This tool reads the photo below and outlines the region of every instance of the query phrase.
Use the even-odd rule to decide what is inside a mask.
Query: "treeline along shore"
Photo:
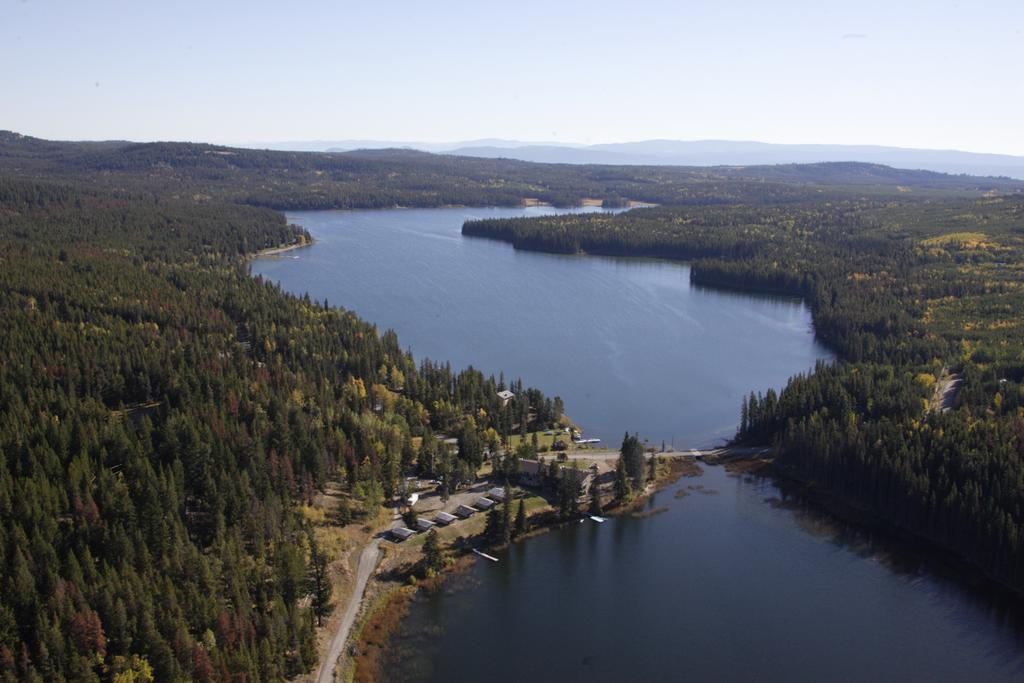
[[[422,461],[455,479],[472,466],[438,451],[433,433],[452,432],[471,420],[473,435],[495,434],[526,418],[541,419],[557,404],[538,390],[514,384],[519,399],[503,404],[497,393],[507,385],[472,368],[456,372],[445,364],[414,360],[391,332],[383,333],[349,312],[287,293],[248,274],[246,256],[266,248],[309,242],[309,236],[274,210],[223,202],[204,202],[69,182],[0,176],[0,308],[5,322],[0,349],[0,681],[113,680],[283,680],[315,668],[319,660],[316,626],[332,611],[332,580],[349,545],[333,531],[372,526],[399,493],[404,476]],[[342,493],[330,497],[332,519],[324,520],[320,505],[330,484]]]
[[[386,526],[408,475],[430,476],[453,487],[489,467],[485,452],[516,449],[515,438],[560,424],[562,402],[522,383],[411,357],[395,337],[334,306],[289,294],[248,274],[247,258],[260,250],[307,243],[311,236],[289,224],[278,210],[459,204],[514,205],[531,199],[571,205],[588,198],[655,202],[667,208],[631,212],[610,226],[670,225],[685,240],[715,243],[693,277],[750,287],[778,281],[810,300],[820,332],[848,361],[795,380],[784,392],[747,401],[739,438],[780,444],[781,462],[826,485],[898,515],[908,526],[938,536],[1011,585],[1020,586],[1020,392],[1019,319],[1020,183],[897,170],[861,164],[702,169],[547,165],[429,155],[398,150],[331,155],[256,151],[195,144],[47,141],[2,131],[0,151],[0,520],[0,681],[282,680],[313,670],[319,661],[317,627],[328,623],[345,581],[344,562],[371,532]],[[936,414],[926,410],[932,379],[945,364],[964,376],[953,412]],[[635,456],[622,486],[641,477]],[[850,231],[834,224],[833,216],[854,222]]]
[[[1024,468],[1024,197],[1012,195],[879,201],[862,198],[826,202],[638,209],[620,215],[582,215],[466,222],[462,234],[504,240],[519,248],[558,252],[669,258],[690,261],[693,284],[800,296],[809,304],[817,335],[837,352],[841,360],[792,378],[782,392],[769,391],[744,399],[737,443],[771,444],[777,448],[776,466],[790,476],[897,527],[957,553],[990,576],[1018,592],[1024,590]],[[961,380],[941,406],[935,388],[952,373]]]

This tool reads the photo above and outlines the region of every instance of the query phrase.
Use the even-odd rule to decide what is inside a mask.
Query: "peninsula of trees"
[[[520,248],[558,252],[671,258],[691,261],[692,283],[803,297],[810,307],[817,335],[843,359],[836,365],[820,364],[810,373],[794,377],[780,393],[753,394],[744,401],[737,440],[777,445],[776,466],[790,475],[889,524],[948,548],[1016,591],[1024,589],[1024,315],[1024,196],[1010,195],[973,198],[931,197],[881,201],[865,199],[778,204],[638,209],[623,213],[466,222],[462,234],[506,240]]]
[[[550,416],[561,403],[516,383],[517,398],[503,405],[496,393],[506,386],[472,368],[456,373],[448,365],[414,361],[391,332],[383,333],[345,311],[292,295],[249,275],[244,256],[262,248],[309,238],[273,210],[17,178],[0,179],[0,422],[0,681],[118,680],[280,680],[307,671],[318,663],[313,626],[328,608],[323,556],[298,511],[330,478],[344,481],[365,515],[397,492],[402,476],[418,458],[453,473],[474,465],[439,453],[432,434],[460,430],[481,444],[488,433],[506,433],[523,421]],[[466,450],[465,459],[482,455],[482,447]]]
[[[293,296],[248,274],[245,258],[262,249],[309,241],[276,210],[414,205],[607,202],[644,201],[666,206],[610,216],[467,225],[466,233],[500,237],[523,247],[694,259],[694,282],[790,293],[809,300],[819,332],[847,361],[794,379],[785,391],[747,400],[739,438],[779,443],[779,464],[905,527],[959,551],[1010,585],[1021,588],[1021,389],[1024,373],[1021,351],[1021,183],[847,164],[750,168],[580,167],[430,155],[399,150],[337,154],[266,152],[193,144],[61,143],[0,133],[0,525],[0,681],[122,680],[282,680],[315,666],[314,624],[326,611],[322,554],[298,510],[332,478],[342,481],[357,507],[338,514],[365,514],[400,489],[401,476],[414,467],[452,482],[481,463],[487,442],[559,419],[562,403],[532,388],[409,356],[394,337],[327,303]],[[930,410],[933,387],[945,367],[965,380],[950,412]],[[620,487],[636,486],[643,475],[634,456],[624,460]],[[433,440],[435,431],[459,435],[458,454],[450,455]],[[565,490],[565,506],[578,506],[578,491]],[[516,394],[506,405],[496,394],[507,387]]]

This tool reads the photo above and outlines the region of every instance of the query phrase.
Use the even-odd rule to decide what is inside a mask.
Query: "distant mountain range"
[[[332,152],[343,152],[359,150],[394,149],[410,149],[435,153],[451,153],[460,148],[480,148],[505,150],[525,147],[550,146],[568,149],[581,148],[586,145],[568,143],[564,144],[558,143],[528,142],[495,138],[485,138],[474,140],[436,143],[409,141],[364,139],[334,140],[321,140],[229,143],[228,146],[279,151]]]
[[[867,162],[901,168],[983,176],[1002,176],[1024,180],[1024,156],[967,152],[954,150],[936,150],[862,145],[774,144],[758,142],[718,140],[687,141],[660,140],[589,145],[532,143],[498,138],[448,143],[425,143],[401,141],[359,140],[289,142],[265,144],[254,143],[241,146],[281,150],[338,152],[360,149],[407,148],[431,152],[486,158],[505,158],[544,163],[632,165],[678,165],[683,166],[762,165],[843,161]]]

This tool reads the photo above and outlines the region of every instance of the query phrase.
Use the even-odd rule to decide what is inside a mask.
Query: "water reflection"
[[[424,674],[396,660],[388,673],[395,680],[470,681],[486,669],[488,680],[673,680],[683,676],[700,680],[1018,680],[1024,670],[1024,627],[1018,602],[988,585],[967,585],[941,554],[841,520],[825,512],[795,489],[762,476],[727,475],[720,467],[709,467],[702,478],[682,480],[644,505],[641,518],[625,515],[603,524],[575,524],[514,546],[498,565],[482,563],[451,581],[453,596],[419,596],[397,640],[429,652],[434,667]],[[535,659],[509,661],[494,669],[511,641],[518,652],[537,652]],[[445,626],[438,640],[437,624]]]
[[[461,224],[466,218],[538,215],[555,210],[454,208],[425,210],[302,212],[288,216],[311,231],[318,243],[295,253],[297,259],[257,260],[252,271],[281,284],[286,290],[339,304],[385,328],[396,329],[402,344],[414,350],[416,355],[498,371],[562,396],[571,416],[591,435],[615,444],[626,429],[685,448],[711,444],[735,430],[740,401],[749,391],[781,386],[790,376],[832,356],[813,339],[808,310],[799,301],[690,287],[688,265],[651,260],[568,256],[516,251],[505,243],[460,237]]]

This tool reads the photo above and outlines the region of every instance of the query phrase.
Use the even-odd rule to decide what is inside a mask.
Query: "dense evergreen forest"
[[[442,430],[479,443],[531,420],[554,421],[561,402],[513,382],[518,397],[503,408],[495,393],[505,386],[471,368],[455,374],[449,366],[414,361],[391,332],[383,334],[346,311],[290,295],[249,276],[243,256],[255,250],[309,238],[274,211],[238,205],[194,202],[32,180],[0,178],[0,406],[0,679],[12,681],[281,680],[316,666],[311,536],[295,508],[311,499],[328,479],[345,481],[366,512],[397,492],[402,476],[426,453],[436,470],[469,471],[484,448],[466,449],[461,460],[439,452],[432,435]]]
[[[558,204],[641,201],[672,205],[607,216],[467,225],[465,233],[501,237],[527,248],[694,259],[697,284],[765,289],[806,297],[820,333],[848,362],[796,378],[786,390],[746,401],[740,438],[780,443],[779,465],[958,551],[1020,589],[1021,389],[1024,373],[1021,339],[1021,183],[891,169],[863,164],[701,169],[550,165],[432,155],[399,150],[334,154],[267,152],[191,144],[59,143],[0,133],[0,447],[0,676],[6,681],[282,680],[315,666],[314,620],[323,604],[315,584],[323,566],[299,509],[331,480],[341,481],[365,514],[399,491],[403,475],[416,469],[452,484],[471,477],[488,450],[513,431],[558,421],[562,402],[527,386],[412,358],[394,337],[327,303],[292,296],[248,274],[245,258],[256,250],[310,239],[274,209],[463,204],[514,205],[532,199]],[[964,376],[955,411],[929,411],[934,383],[946,366]],[[438,431],[457,436],[458,452],[452,455],[433,438]],[[517,395],[507,406],[495,394],[506,387]]]
[[[748,289],[803,297],[810,305],[817,334],[844,360],[793,378],[779,394],[772,390],[744,401],[737,440],[777,444],[777,467],[814,487],[887,523],[953,550],[1017,592],[1024,590],[1024,339],[1024,201],[1014,195],[976,198],[884,201],[862,199],[792,204],[639,209],[623,213],[467,222],[463,234],[507,240],[519,248],[574,253],[662,257],[689,260],[694,285]],[[953,371],[963,378],[958,390],[943,399],[941,390]]]
[[[0,131],[0,174],[83,182],[117,191],[136,190],[192,201],[228,201],[285,210],[308,209],[373,208],[396,206],[490,205],[515,206],[528,199],[569,207],[590,198],[615,207],[629,201],[686,205],[818,201],[854,196],[893,197],[909,192],[927,195],[949,193],[976,195],[986,191],[1024,191],[1024,182],[894,169],[873,164],[843,163],[749,167],[583,166],[428,154],[409,150],[384,150],[337,153],[308,153],[253,150],[192,143],[54,142]]]

